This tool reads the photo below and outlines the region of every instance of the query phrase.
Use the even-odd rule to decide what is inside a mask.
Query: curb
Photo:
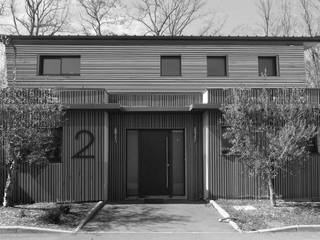
[[[226,221],[237,231],[241,233],[243,232],[240,228],[231,218],[229,214],[230,213],[228,213],[218,204],[213,200],[210,200],[209,203],[215,207],[215,208],[220,214],[223,218],[227,219]]]
[[[320,225],[295,225],[291,226],[281,227],[277,228],[263,229],[255,231],[246,231],[246,233],[260,233],[277,232],[302,232],[306,231],[311,232],[313,231],[316,232],[320,231]]]
[[[81,221],[77,227],[73,232],[74,233],[76,233],[80,231],[82,227],[84,227],[96,214],[106,203],[106,201],[99,201],[90,211],[86,217]]]
[[[55,229],[43,228],[34,227],[20,226],[6,226],[4,227],[0,226],[0,233],[72,233],[72,231]]]
[[[241,230],[239,226],[235,223],[227,212],[218,204],[213,200],[210,200],[209,203],[215,207],[215,208],[226,221],[237,231],[241,233],[262,233],[281,232],[292,232],[315,231],[319,231],[320,233],[320,225],[297,225],[281,227],[276,228],[264,229],[253,231],[245,231]]]

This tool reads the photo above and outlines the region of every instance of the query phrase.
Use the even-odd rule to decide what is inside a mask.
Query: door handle
[[[169,186],[169,166],[170,168],[169,159],[169,151],[168,146],[169,148],[168,144],[169,145],[168,141],[168,137],[166,136],[165,140],[166,148],[166,186],[168,190]]]

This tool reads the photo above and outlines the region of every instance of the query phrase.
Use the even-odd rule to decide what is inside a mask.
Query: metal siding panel
[[[231,157],[224,157],[221,153],[221,132],[220,125],[221,113],[217,111],[211,111],[209,114],[209,146],[213,146],[210,150],[209,167],[210,189],[212,198],[265,198],[268,194],[267,187],[262,180],[256,177],[248,176],[243,165],[235,159]],[[275,189],[277,194],[284,199],[297,199],[320,200],[320,154],[313,154],[310,160],[308,160],[303,168],[299,169],[295,175],[286,174],[282,172],[277,178],[275,182]],[[208,89],[208,103],[221,103],[225,102],[227,96],[231,93],[231,89]],[[307,89],[307,96],[312,103],[320,103],[320,93],[319,89]],[[257,96],[262,89],[251,89],[251,96]],[[276,94],[276,88],[271,93]]]
[[[22,166],[17,178],[17,186],[15,194],[15,202],[39,202],[62,201],[72,201],[76,202],[83,201],[96,201],[104,199],[102,197],[104,182],[104,175],[107,174],[101,166],[105,165],[103,141],[104,143],[105,113],[100,111],[68,111],[66,115],[67,120],[64,125],[63,132],[63,150],[62,154],[63,162],[56,164],[49,164],[45,166]],[[104,89],[99,90],[66,90],[58,92],[59,98],[65,103],[105,103],[107,95]],[[88,142],[88,136],[81,136],[77,142],[74,137],[78,131],[84,129],[89,130],[94,134],[95,140],[94,144],[86,153],[95,155],[95,159],[72,159],[71,156]]]

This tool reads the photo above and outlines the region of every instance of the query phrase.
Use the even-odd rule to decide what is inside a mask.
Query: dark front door
[[[168,150],[169,133],[168,131],[160,130],[141,130],[139,137],[139,196],[158,195],[169,195],[169,174],[168,170],[169,162],[169,148]]]

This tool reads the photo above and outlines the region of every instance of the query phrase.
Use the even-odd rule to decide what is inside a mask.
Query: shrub
[[[45,222],[45,223],[58,224],[60,223],[62,212],[60,209],[61,208],[54,208],[47,211],[41,216],[39,220]]]
[[[71,205],[67,204],[63,204],[59,205],[59,210],[64,214],[69,214],[71,209]]]

